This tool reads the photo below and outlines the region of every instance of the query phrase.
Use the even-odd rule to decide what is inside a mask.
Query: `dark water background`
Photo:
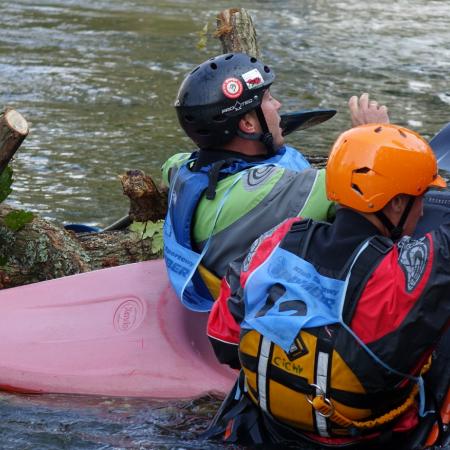
[[[199,33],[207,22],[214,29],[215,16],[220,10],[234,5],[224,1],[188,0],[17,0],[13,2],[2,0],[0,4],[0,107],[13,106],[29,120],[32,130],[19,152],[14,164],[15,180],[12,203],[61,222],[78,222],[107,225],[129,209],[116,176],[127,169],[140,168],[158,179],[160,165],[170,154],[193,148],[179,129],[172,105],[178,85],[191,67],[220,52],[219,42],[209,37],[206,49],[198,50]],[[265,62],[275,68],[278,77],[273,92],[284,102],[284,110],[332,106],[340,111],[334,120],[317,128],[293,135],[290,143],[310,154],[325,154],[338,133],[350,125],[345,103],[350,95],[367,91],[390,108],[392,120],[417,130],[429,137],[450,120],[450,90],[448,80],[450,65],[450,4],[446,1],[407,0],[367,2],[363,1],[303,0],[263,1],[251,0],[240,4],[248,9],[254,20]],[[0,394],[0,449],[149,449],[221,448],[195,440],[195,432],[205,427],[219,402],[210,398],[195,402],[159,403],[141,399],[117,399],[57,396],[33,396]]]

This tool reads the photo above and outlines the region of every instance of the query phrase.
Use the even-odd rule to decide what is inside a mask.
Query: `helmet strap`
[[[275,147],[274,149],[273,137],[272,133],[270,133],[264,114],[260,105],[256,109],[256,113],[260,123],[262,129],[262,133],[260,139],[260,140],[265,146],[268,152],[268,155],[273,155],[276,151]]]
[[[403,228],[406,221],[408,217],[415,200],[416,196],[409,196],[408,202],[396,227],[385,214],[381,210],[374,213],[376,216],[383,224],[388,230],[390,234],[391,239],[395,241],[399,239],[403,232]]]
[[[236,134],[240,137],[244,139],[262,142],[266,148],[269,156],[275,154],[276,150],[273,143],[273,136],[270,132],[263,112],[261,106],[258,106],[255,110],[262,129],[262,133],[248,133],[244,132],[238,128]]]

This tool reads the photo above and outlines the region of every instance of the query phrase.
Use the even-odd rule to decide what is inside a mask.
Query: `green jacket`
[[[214,228],[212,226],[218,206],[223,196],[238,174],[231,175],[219,181],[216,188],[216,197],[210,201],[203,195],[196,209],[193,225],[192,236],[200,252],[210,235],[211,237],[208,250],[201,264],[220,278],[224,275],[228,264],[250,248],[252,242],[265,232],[289,217],[299,216],[328,221],[334,217],[334,204],[327,199],[325,189],[325,170],[310,168],[298,172],[274,166],[256,166],[248,170],[231,191]],[[167,186],[176,169],[190,158],[190,153],[180,153],[169,158],[162,167],[163,181]]]

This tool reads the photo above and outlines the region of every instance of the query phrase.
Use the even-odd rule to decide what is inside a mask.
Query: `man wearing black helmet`
[[[269,89],[274,80],[273,71],[255,58],[239,53],[216,56],[190,71],[180,87],[175,104],[180,125],[200,149],[192,154],[175,155],[163,165],[163,178],[170,181],[169,209],[164,228],[165,258],[170,280],[183,304],[194,311],[209,311],[219,290],[219,280],[224,274],[228,263],[247,250],[254,240],[286,218],[299,215],[321,220],[328,220],[333,214],[332,203],[326,199],[324,184],[324,171],[311,168],[301,153],[285,145],[279,112],[281,103],[272,96]],[[386,108],[378,106],[376,102],[369,103],[365,93],[359,100],[354,98],[351,107],[353,120],[387,122],[388,118]],[[311,125],[324,120],[323,110],[311,115]]]

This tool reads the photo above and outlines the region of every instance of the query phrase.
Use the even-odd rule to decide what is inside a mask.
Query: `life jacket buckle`
[[[326,397],[325,393],[319,385],[315,384],[310,384],[310,386],[316,389],[316,393],[314,397],[311,395],[306,395],[306,399],[313,407],[317,411],[319,415],[325,418],[330,418],[335,413],[335,409],[333,404],[331,400]],[[316,399],[320,399],[320,408],[317,404]]]

